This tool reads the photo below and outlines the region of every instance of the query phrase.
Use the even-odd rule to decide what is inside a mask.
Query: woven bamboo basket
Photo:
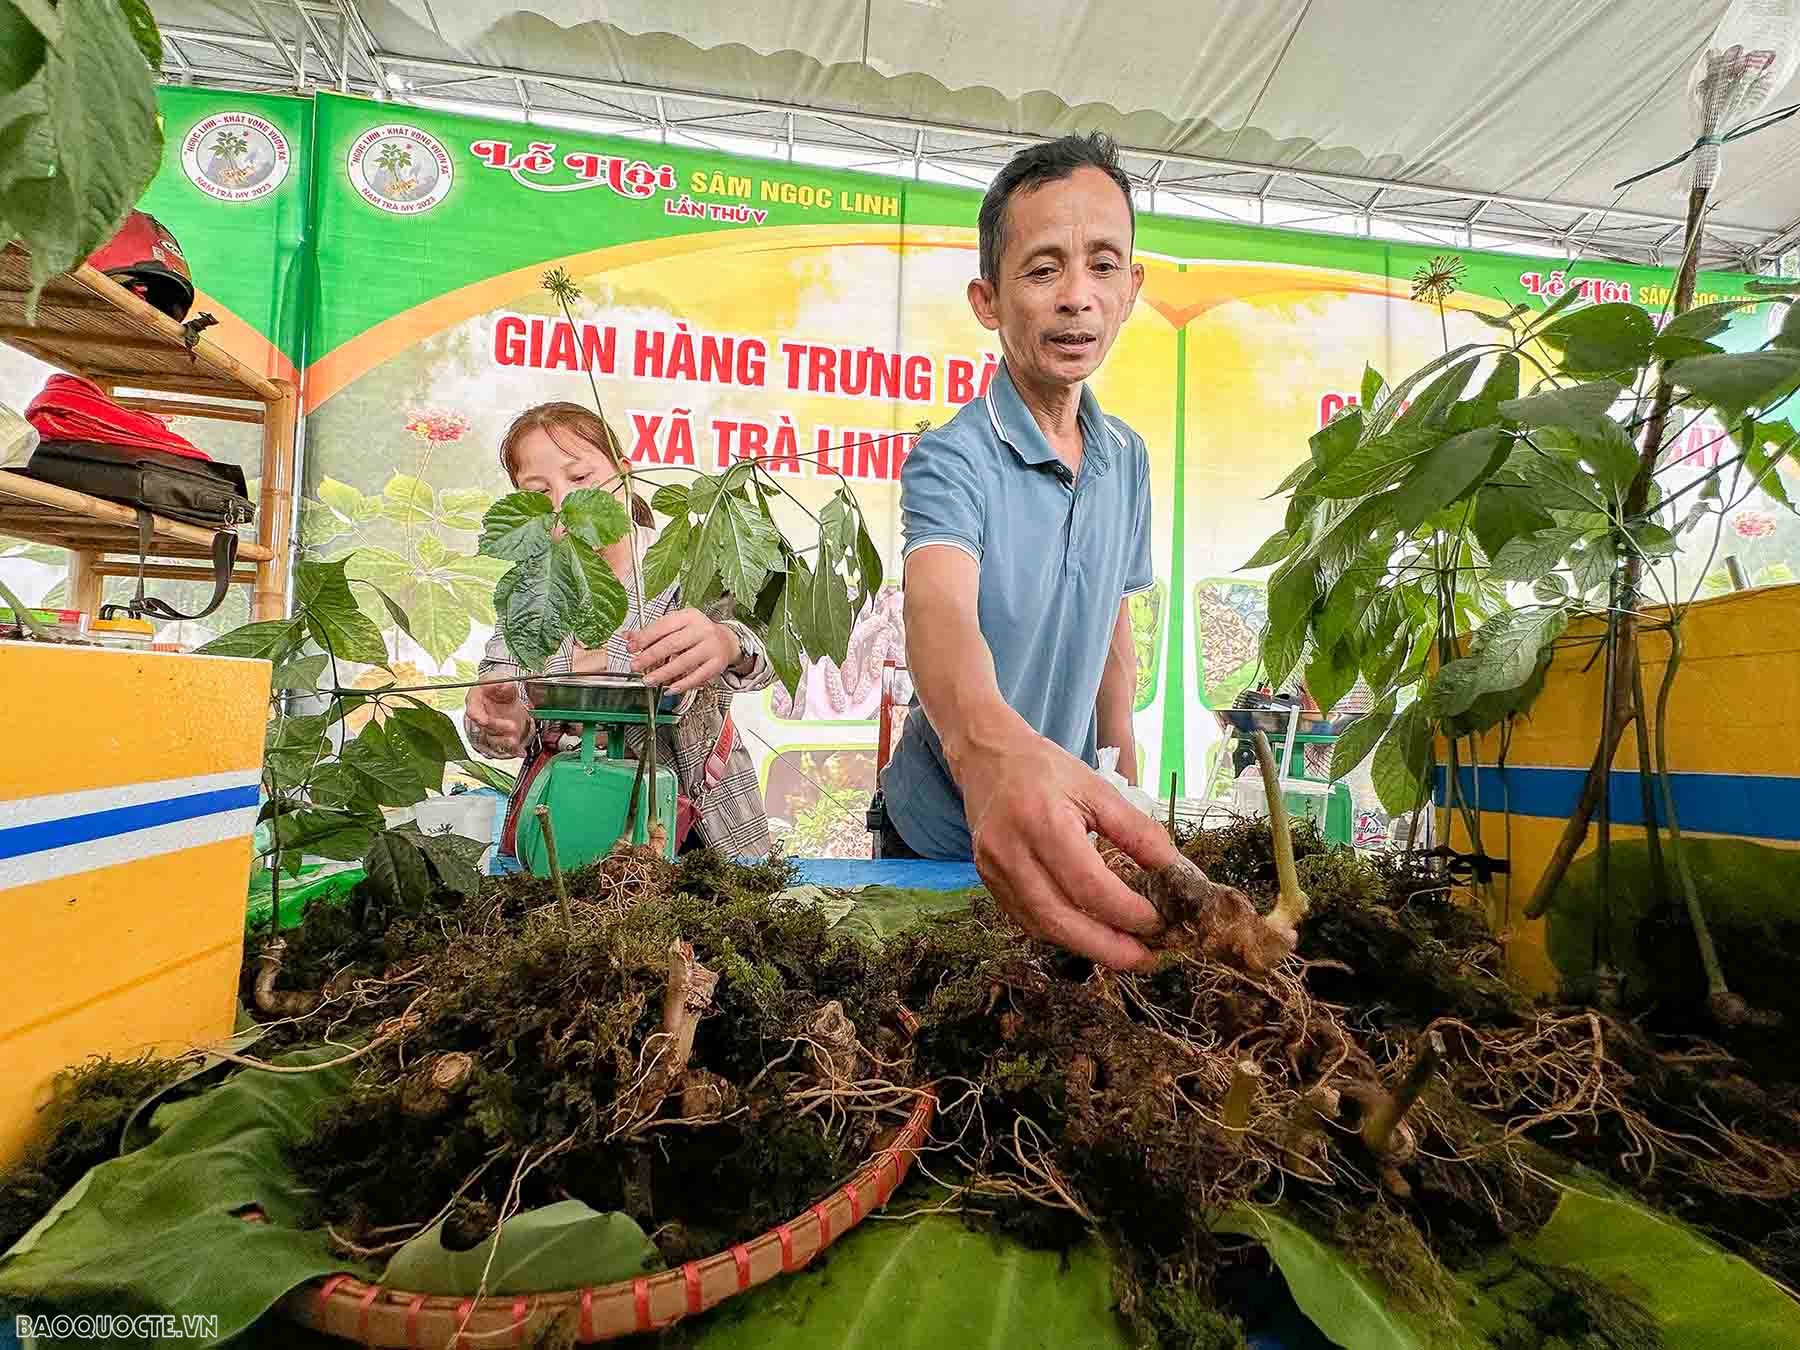
[[[673,1269],[597,1287],[475,1299],[403,1291],[336,1275],[304,1285],[287,1296],[280,1305],[286,1317],[321,1332],[367,1346],[411,1350],[473,1350],[477,1347],[519,1345],[560,1318],[572,1318],[578,1342],[586,1344],[660,1330],[780,1275],[800,1270],[829,1244],[887,1202],[906,1175],[929,1129],[937,1101],[927,1090],[892,1140],[838,1189],[794,1219],[730,1250]]]

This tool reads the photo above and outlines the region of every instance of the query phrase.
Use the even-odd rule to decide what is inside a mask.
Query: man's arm
[[[1117,746],[1120,752],[1117,771],[1129,784],[1138,785],[1138,762],[1133,725],[1133,711],[1136,700],[1137,670],[1136,646],[1130,619],[1130,600],[1128,596],[1121,602],[1108,652],[1097,699],[1097,733],[1099,747]]]
[[[962,792],[978,870],[999,903],[1032,934],[1114,967],[1141,967],[1150,955],[1136,935],[1151,935],[1163,926],[1153,907],[1108,871],[1087,839],[1090,829],[1105,835],[1150,869],[1175,861],[1175,850],[1165,834],[1078,759],[1037,734],[1000,696],[991,650],[980,632],[978,617],[979,562],[954,545],[923,545],[906,556],[904,584],[908,666],[922,706],[943,745],[952,776]]]

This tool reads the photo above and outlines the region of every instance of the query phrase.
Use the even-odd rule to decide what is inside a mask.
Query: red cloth
[[[91,382],[76,376],[60,373],[52,376],[26,409],[25,417],[44,440],[83,441],[161,451],[210,462],[208,455],[169,428],[164,419],[120,406]]]

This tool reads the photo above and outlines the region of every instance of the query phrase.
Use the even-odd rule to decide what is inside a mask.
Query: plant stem
[[[534,811],[543,837],[548,865],[559,904],[562,919],[568,936],[572,939],[575,934],[572,912],[563,873],[558,860],[550,811],[546,805],[538,805]]]
[[[32,634],[36,639],[52,643],[57,640],[46,627],[41,624],[10,588],[0,581],[0,598],[6,602],[22,629]]]
[[[1656,816],[1653,777],[1654,770],[1649,741],[1649,730],[1641,663],[1633,668],[1633,704],[1638,753],[1638,772],[1653,901],[1659,909],[1667,900],[1666,879],[1664,875],[1660,830]]]
[[[1279,884],[1279,895],[1275,908],[1269,916],[1270,921],[1296,927],[1308,911],[1308,897],[1299,887],[1292,844],[1291,829],[1278,767],[1267,736],[1259,730],[1253,733],[1252,742],[1265,788],[1268,805],[1273,849]]]
[[[1235,1063],[1233,1077],[1224,1101],[1223,1118],[1227,1129],[1242,1130],[1247,1126],[1251,1107],[1262,1075],[1260,1064],[1252,1060],[1241,1060]]]
[[[1656,720],[1656,769],[1669,835],[1669,846],[1683,890],[1686,908],[1692,925],[1708,984],[1709,997],[1714,1000],[1728,994],[1729,990],[1686,857],[1672,790],[1672,777],[1668,765],[1665,730],[1670,693],[1681,663],[1684,650],[1679,621],[1669,626],[1669,652],[1658,696]]]
[[[1602,711],[1603,722],[1597,750],[1581,796],[1526,908],[1526,918],[1540,918],[1546,912],[1583,841],[1607,779],[1618,744],[1634,711],[1628,700],[1613,699]],[[1674,401],[1675,389],[1663,362],[1639,458],[1639,466],[1623,502],[1620,519],[1630,521],[1643,514],[1663,447],[1668,415]],[[1697,186],[1690,191],[1685,250],[1670,310],[1678,317],[1691,307],[1698,270],[1700,245],[1708,188]],[[1638,664],[1638,623],[1634,613],[1616,619],[1616,662],[1625,670],[1634,671]],[[1634,553],[1627,561],[1619,601],[1609,613],[1609,625],[1621,611],[1635,610],[1643,560]]]
[[[1361,1128],[1361,1137],[1371,1152],[1381,1157],[1392,1151],[1393,1135],[1438,1069],[1445,1051],[1441,1035],[1434,1029],[1428,1029],[1421,1041],[1413,1063],[1397,1091],[1368,1116]]]

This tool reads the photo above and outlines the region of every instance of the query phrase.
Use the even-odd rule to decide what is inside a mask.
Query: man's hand
[[[465,719],[469,729],[471,746],[478,754],[491,759],[513,759],[523,755],[530,728],[530,716],[517,684],[511,682],[502,684],[479,685],[469,689],[465,701]]]
[[[632,653],[631,668],[649,683],[680,694],[710,683],[740,658],[741,650],[736,634],[692,607],[673,611],[650,626],[627,634],[627,644]]]
[[[1164,923],[1150,902],[1130,889],[1107,869],[1087,837],[1090,830],[1109,838],[1145,868],[1155,870],[1180,858],[1165,832],[1078,759],[1026,729],[989,744],[968,747],[957,759],[977,869],[1002,908],[1032,934],[1109,966],[1129,970],[1147,965],[1152,955],[1139,939],[1160,932]]]

